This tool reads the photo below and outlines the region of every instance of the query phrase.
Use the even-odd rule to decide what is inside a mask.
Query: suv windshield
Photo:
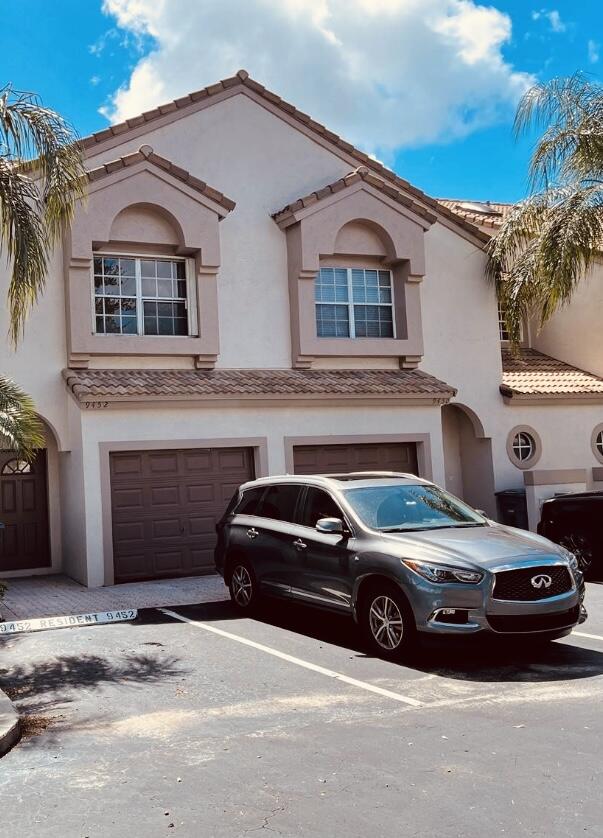
[[[456,498],[436,486],[409,484],[392,484],[349,489],[344,491],[346,499],[363,523],[372,528],[390,532],[397,531],[424,530],[454,527],[485,526],[487,520]]]

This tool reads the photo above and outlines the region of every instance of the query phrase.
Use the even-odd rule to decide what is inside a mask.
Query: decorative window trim
[[[32,474],[32,468],[30,463],[24,460],[18,458],[14,458],[5,463],[0,473],[2,476]]]
[[[531,468],[540,460],[542,453],[542,443],[539,435],[532,426],[524,425],[518,425],[511,429],[507,438],[506,448],[509,459],[516,467],[522,470],[526,470]],[[524,460],[520,460],[517,456],[514,450],[514,441],[518,434],[526,434],[530,436],[534,443],[534,450],[532,455],[528,458]]]
[[[94,171],[89,178],[86,208],[78,204],[71,226],[64,233],[64,262],[67,310],[67,345],[68,367],[87,368],[93,356],[187,356],[193,358],[196,368],[213,368],[219,351],[217,276],[220,264],[219,222],[235,204],[215,199],[221,195],[193,176],[182,179],[183,170],[152,154],[150,147],[144,146],[141,151]],[[182,257],[191,259],[191,283],[196,289],[197,327],[190,336],[151,335],[97,334],[91,329],[91,274],[93,270],[93,252],[109,254],[118,253],[126,255],[129,251],[138,256],[156,254],[165,257]],[[147,226],[144,217],[136,219],[136,212],[157,216],[157,226]],[[124,226],[114,228],[115,220],[121,217]],[[134,213],[129,219],[121,214],[127,209]]]
[[[415,368],[423,354],[423,339],[421,319],[420,283],[425,273],[425,252],[424,235],[431,222],[368,183],[354,180],[330,195],[308,203],[298,202],[293,210],[276,222],[286,235],[291,325],[292,365],[297,368],[311,368],[316,359],[331,358],[397,358],[401,368]],[[391,271],[395,298],[394,313],[396,337],[384,338],[326,338],[317,336],[314,283],[320,267],[332,267],[335,260],[347,268],[351,256],[360,268],[360,261],[377,259],[382,267]],[[343,246],[338,235],[348,225],[365,226],[379,243],[377,248],[368,243],[358,228]]]
[[[111,253],[102,251],[93,252],[91,271],[91,324],[92,334],[104,339],[109,338],[137,337],[145,339],[157,339],[164,340],[168,338],[186,339],[199,336],[198,323],[197,291],[194,279],[195,264],[193,259],[163,254],[120,250]],[[112,259],[124,258],[135,260],[136,291],[134,296],[137,304],[137,333],[104,333],[96,331],[96,314],[95,310],[96,302],[100,297],[96,295],[94,261],[97,259]],[[182,263],[185,267],[186,298],[175,298],[145,297],[142,291],[141,261],[156,261],[157,260]],[[144,302],[152,300],[158,302],[170,302],[179,301],[184,302],[187,313],[187,327],[188,331],[186,335],[155,335],[144,332],[143,322],[144,318]]]
[[[316,329],[317,339],[334,339],[371,340],[396,339],[396,333],[394,287],[392,271],[383,267],[376,268],[372,267],[333,267],[324,265],[320,267],[315,280],[315,303]],[[366,271],[372,271],[378,273],[387,273],[389,278],[389,302],[378,301],[374,302],[358,301],[354,299],[353,272],[361,270],[364,274],[365,283],[363,288],[366,288]],[[369,306],[382,307],[387,307],[390,311],[392,335],[356,335],[356,308]],[[318,309],[323,306],[345,306],[347,310],[348,335],[318,335]],[[347,279],[347,285],[342,287],[347,287],[347,300],[343,301],[335,300],[316,300],[316,293],[321,276],[322,270],[327,271],[346,271]],[[386,287],[379,284],[378,289]]]
[[[603,423],[599,423],[594,429],[591,436],[591,448],[595,457],[599,461],[597,462],[603,463],[603,448],[599,448],[597,444],[597,438],[601,435],[603,439]]]

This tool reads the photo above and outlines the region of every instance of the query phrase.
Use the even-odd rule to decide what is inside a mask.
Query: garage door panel
[[[150,487],[149,496],[150,494],[149,502],[153,508],[160,507],[164,507],[170,505],[179,506],[181,502],[179,485]]]
[[[132,521],[124,523],[114,522],[114,530],[115,538],[122,544],[128,542],[132,543],[137,541],[142,542],[144,541],[144,525],[143,521]]]
[[[151,521],[151,539],[179,538],[181,534],[181,523],[179,518],[171,518],[173,519],[155,520]]]
[[[153,476],[159,474],[161,475],[170,474],[178,475],[179,471],[179,463],[178,452],[169,452],[163,453],[150,453],[147,459],[145,472]]]
[[[111,455],[112,510],[115,580],[120,582],[138,579],[181,576],[213,571],[213,552],[216,541],[215,525],[223,513],[235,490],[242,483],[254,477],[252,449],[188,449],[182,450],[136,452],[133,458],[127,452]]]
[[[112,501],[113,509],[120,512],[142,510],[145,508],[143,490],[139,487],[128,489],[113,489],[112,496]]]
[[[206,536],[214,530],[217,522],[217,516],[207,516],[203,517],[199,516],[192,516],[187,519],[188,529],[188,535],[192,537]]]
[[[213,565],[213,546],[205,548],[200,547],[191,550],[191,574],[203,572],[208,565]]]
[[[212,452],[203,450],[198,452],[183,452],[182,457],[182,463],[185,471],[189,473],[202,472],[208,472],[212,470]]]
[[[418,474],[416,443],[364,443],[356,444],[294,446],[294,471],[298,474],[319,474],[356,471],[400,471]]]
[[[215,503],[216,499],[216,485],[208,483],[206,484],[194,484],[186,486],[186,498],[189,503]]]
[[[130,477],[136,474],[142,475],[143,467],[142,454],[134,453],[136,454],[113,454],[111,460],[112,473],[113,477],[126,476]]]

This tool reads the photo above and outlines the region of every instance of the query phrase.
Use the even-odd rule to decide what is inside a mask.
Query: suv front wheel
[[[398,660],[409,654],[416,647],[416,627],[412,610],[401,590],[392,583],[374,583],[362,597],[359,616],[362,629],[373,650],[381,657],[391,660]]]

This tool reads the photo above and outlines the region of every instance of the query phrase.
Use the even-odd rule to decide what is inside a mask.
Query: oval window
[[[533,437],[527,431],[521,431],[514,436],[512,444],[512,450],[515,457],[520,463],[524,463],[533,458],[536,452],[536,443]]]

